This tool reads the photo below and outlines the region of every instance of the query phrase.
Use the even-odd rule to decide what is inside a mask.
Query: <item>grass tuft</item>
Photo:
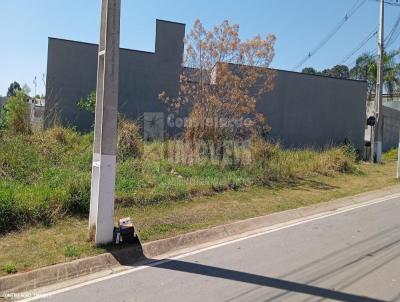
[[[15,263],[11,262],[7,263],[6,263],[3,270],[8,274],[13,274],[17,273],[17,268]]]
[[[76,247],[72,245],[69,245],[65,247],[64,252],[64,256],[68,258],[74,258],[79,257],[79,253],[77,248]]]

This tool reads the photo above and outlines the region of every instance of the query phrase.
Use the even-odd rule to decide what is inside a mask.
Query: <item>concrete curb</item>
[[[200,245],[226,239],[227,237],[238,236],[242,234],[252,232],[256,233],[258,229],[260,229],[322,213],[333,211],[342,208],[400,192],[400,185],[396,185],[388,188],[334,200],[309,206],[278,212],[268,215],[244,220],[203,230],[188,233],[169,238],[146,243],[141,246],[125,248],[108,253],[42,268],[29,272],[12,275],[0,278],[0,293],[16,293],[30,290],[79,277],[102,271],[107,270],[111,273],[116,270],[121,271],[121,265],[131,265],[147,258],[152,258],[170,253],[177,252]]]

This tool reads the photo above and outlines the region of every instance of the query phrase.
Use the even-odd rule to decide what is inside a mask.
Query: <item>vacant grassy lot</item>
[[[164,201],[157,204],[124,206],[118,205],[116,209],[116,217],[128,215],[132,217],[140,233],[141,240],[144,242],[172,236],[177,234],[270,213],[326,201],[392,185],[398,183],[394,177],[396,164],[394,160],[388,160],[382,165],[374,165],[366,163],[358,165],[362,173],[336,176],[319,176],[294,183],[290,186],[253,187],[237,191],[229,191],[212,196],[194,198],[190,200],[174,201]],[[87,256],[95,255],[104,252],[105,248],[98,248],[87,242],[87,218],[68,217],[63,220],[59,220],[48,227],[42,225],[7,234],[0,237],[0,275],[5,275],[7,266],[14,265],[19,272]]]
[[[339,147],[317,152],[308,150],[284,151],[277,147],[258,142],[252,151],[253,163],[234,167],[226,163],[213,163],[208,160],[203,160],[190,165],[177,161],[166,160],[163,156],[163,148],[158,144],[145,145],[144,157],[140,159],[125,155],[118,163],[116,217],[132,216],[142,241],[160,239],[181,233],[247,218],[298,207],[395,184],[395,151],[387,154],[383,165],[356,162],[351,148]],[[27,136],[11,136],[3,134],[0,138],[0,259],[0,275],[23,271],[104,252],[104,248],[94,247],[87,239],[87,218],[90,188],[91,148],[91,135],[81,135],[69,129],[55,128],[48,131]]]
[[[332,148],[319,152],[309,150],[287,151],[263,141],[256,141],[246,152],[251,153],[254,159],[246,164],[232,165],[227,161],[216,162],[204,156],[189,165],[186,158],[180,159],[175,157],[190,153],[176,142],[168,142],[169,150],[173,150],[172,158],[165,155],[166,144],[156,143],[143,145],[144,151],[139,152],[135,138],[122,146],[128,146],[118,159],[116,187],[116,202],[127,207],[135,205],[140,206],[156,204],[161,202],[188,199],[197,196],[211,195],[229,190],[236,190],[255,185],[271,185],[292,183],[301,178],[307,178],[319,175],[332,175],[343,173],[358,173],[354,151],[348,146]],[[82,135],[70,129],[55,128],[29,135],[19,135],[0,131],[0,234],[39,224],[50,225],[61,218],[87,216],[89,209],[91,164],[92,158],[92,134]]]

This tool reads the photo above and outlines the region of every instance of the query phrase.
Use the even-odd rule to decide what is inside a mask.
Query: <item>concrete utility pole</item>
[[[384,45],[384,0],[380,0],[380,5],[379,31],[378,44],[378,51],[377,74],[376,90],[375,111],[377,122],[374,131],[374,147],[376,159],[377,164],[382,162],[382,153],[383,131],[383,119],[382,104],[383,82],[383,67]],[[374,154],[371,155],[374,156]]]
[[[89,231],[91,236],[95,235],[94,239],[96,244],[101,244],[113,242],[115,183],[117,114],[118,103],[119,65],[120,18],[120,0],[102,0],[101,15],[100,40],[99,46],[95,117],[93,159],[89,224]]]
[[[397,169],[397,172],[396,176],[398,180],[400,177],[400,129],[399,131],[399,136],[398,151]]]

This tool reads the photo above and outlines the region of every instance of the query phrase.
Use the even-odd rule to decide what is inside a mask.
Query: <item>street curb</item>
[[[318,214],[332,211],[392,194],[400,193],[400,185],[397,185],[383,189],[364,193],[350,197],[346,197],[326,202],[308,206],[274,213],[264,216],[244,220],[228,224],[188,233],[165,239],[158,240],[134,247],[130,247],[91,257],[81,259],[70,262],[58,264],[23,273],[2,277],[0,279],[0,293],[17,293],[30,290],[68,280],[98,272],[108,270],[110,274],[116,270],[121,271],[121,265],[131,265],[147,258],[152,258],[170,253],[177,252],[200,245],[226,239],[227,237],[238,236],[245,233],[254,232],[260,229],[302,218]]]

